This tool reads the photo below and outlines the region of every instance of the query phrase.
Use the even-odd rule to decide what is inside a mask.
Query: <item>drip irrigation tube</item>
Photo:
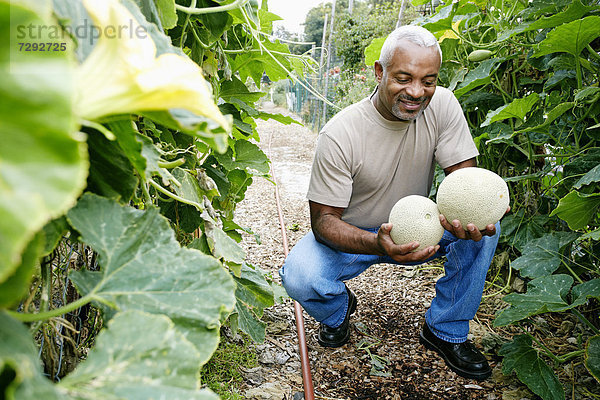
[[[314,391],[307,346],[302,306],[296,301],[294,301],[294,311],[296,322],[296,327],[299,345],[299,349],[302,372],[304,392],[304,400],[314,400]],[[271,163],[271,176],[275,184],[275,197],[280,226],[281,230],[283,249],[286,258],[289,252],[289,248],[281,204],[277,180],[272,161]],[[269,137],[269,158],[270,160],[271,138],[272,134]]]

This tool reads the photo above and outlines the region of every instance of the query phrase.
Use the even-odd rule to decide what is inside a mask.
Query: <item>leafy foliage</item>
[[[235,208],[256,176],[268,177],[270,161],[255,143],[259,139],[255,119],[273,119],[285,124],[295,122],[288,117],[256,111],[255,102],[265,94],[256,90],[265,71],[271,79],[300,77],[311,63],[307,57],[290,54],[287,46],[269,36],[276,16],[253,1],[232,2],[199,0],[193,9],[172,0],[45,0],[37,2],[0,0],[0,30],[9,41],[2,41],[0,99],[2,120],[0,158],[0,366],[2,399],[131,398],[216,399],[209,389],[200,390],[199,371],[216,350],[223,322],[248,332],[254,340],[264,340],[266,326],[260,320],[264,308],[274,304],[273,286],[262,271],[245,263],[245,251],[238,245],[242,231],[253,233],[235,223]],[[56,385],[43,376],[32,335],[47,338],[47,326],[76,329],[60,316],[75,310],[89,309],[90,304],[101,310],[104,325],[85,361]],[[83,250],[68,269],[69,298],[58,308],[52,293],[55,254],[68,243]],[[64,47],[59,51],[19,51],[17,37],[23,26],[44,27],[45,36],[30,35],[18,39],[31,46],[46,43]],[[125,26],[133,30],[113,35],[111,29]],[[92,24],[103,34],[93,36]]]

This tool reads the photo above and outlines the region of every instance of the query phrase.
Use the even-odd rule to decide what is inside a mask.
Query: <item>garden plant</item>
[[[0,279],[0,397],[8,399],[96,399],[129,398],[209,399],[218,397],[208,389],[200,389],[199,371],[217,348],[223,323],[261,342],[265,337],[265,324],[259,320],[264,308],[273,305],[278,290],[259,267],[246,264],[244,251],[238,244],[244,228],[235,223],[235,209],[255,176],[269,177],[269,160],[257,145],[256,119],[274,119],[288,125],[292,118],[258,111],[255,102],[265,94],[257,90],[264,72],[273,80],[302,75],[312,62],[309,58],[290,54],[287,47],[269,36],[276,16],[252,0],[221,1],[129,0],[1,0],[0,9],[2,40],[0,100]]]

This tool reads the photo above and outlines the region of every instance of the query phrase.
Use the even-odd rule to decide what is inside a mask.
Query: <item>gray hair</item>
[[[431,47],[435,46],[439,52],[440,60],[442,59],[442,52],[436,37],[426,29],[422,27],[414,25],[405,25],[395,29],[386,39],[381,49],[379,60],[380,64],[385,68],[391,64],[391,60],[395,51],[398,47],[398,43],[402,40],[407,40],[422,47]]]

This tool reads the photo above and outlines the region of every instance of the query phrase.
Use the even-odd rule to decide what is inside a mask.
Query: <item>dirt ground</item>
[[[376,265],[347,284],[358,296],[358,308],[352,319],[352,336],[349,343],[338,349],[323,348],[316,341],[318,323],[305,313],[306,335],[316,399],[488,399],[519,400],[536,398],[514,378],[501,373],[499,360],[494,359],[492,350],[499,345],[498,336],[490,326],[499,301],[492,301],[480,310],[471,327],[472,340],[481,348],[485,349],[494,371],[491,379],[481,382],[462,378],[448,369],[439,357],[419,344],[418,335],[425,313],[433,297],[435,281],[443,273],[438,264],[413,267],[389,265]],[[275,121],[257,121],[261,139],[259,145],[272,161],[274,175],[278,186],[290,249],[309,229],[308,205],[305,198],[314,148],[317,135],[306,128],[298,125],[285,126]],[[267,324],[267,341],[255,346],[260,367],[245,370],[245,396],[250,399],[300,399],[303,388],[292,300],[288,300],[266,310],[264,319]],[[242,240],[250,263],[270,272],[275,280],[279,280],[277,272],[284,259],[281,231],[276,207],[274,183],[262,178],[252,184],[236,214],[236,221],[252,230],[262,238],[259,245],[250,234]],[[263,106],[266,112],[290,115],[287,111],[268,103]]]

